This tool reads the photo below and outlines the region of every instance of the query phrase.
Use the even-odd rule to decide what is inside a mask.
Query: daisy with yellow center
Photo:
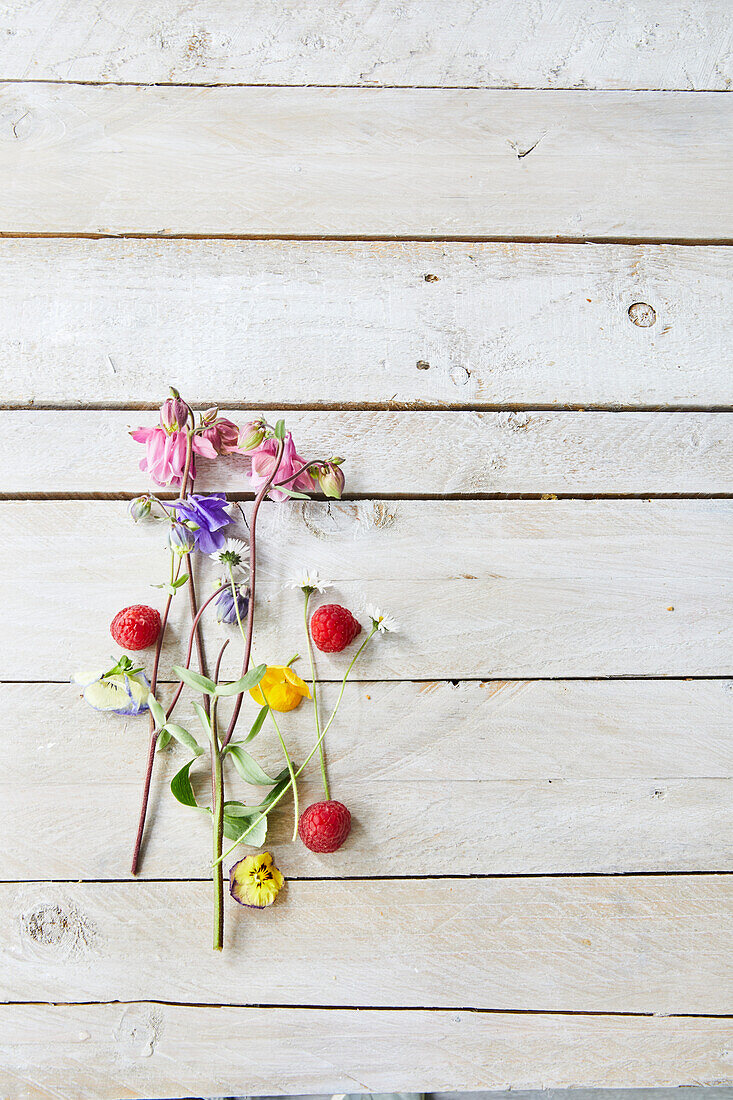
[[[267,672],[256,688],[250,690],[251,697],[261,706],[268,704],[272,710],[280,712],[288,712],[298,707],[303,698],[311,699],[311,694],[307,684],[288,666],[267,666]]]
[[[232,866],[230,873],[230,894],[239,904],[247,907],[264,908],[273,903],[284,883],[284,877],[273,862],[273,857],[268,851],[254,855],[249,855]]]

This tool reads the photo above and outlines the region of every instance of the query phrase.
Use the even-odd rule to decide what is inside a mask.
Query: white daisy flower
[[[300,588],[304,591],[314,592],[313,591],[323,592],[327,589],[333,586],[333,582],[325,579],[321,577],[317,570],[302,569],[298,579],[288,583],[287,587],[294,589]]]
[[[230,568],[235,575],[246,572],[248,566],[249,548],[244,541],[232,538],[227,538],[223,547],[209,555],[217,564],[224,567],[228,572]]]
[[[383,612],[373,604],[367,604],[365,608],[366,614],[368,614],[379,632],[394,632],[399,629],[399,625],[393,617]]]

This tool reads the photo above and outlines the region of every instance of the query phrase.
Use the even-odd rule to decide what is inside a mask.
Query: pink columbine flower
[[[149,473],[152,479],[160,486],[181,485],[186,462],[187,438],[186,426],[189,418],[189,409],[176,390],[171,387],[171,396],[163,402],[159,413],[160,426],[153,428],[140,427],[130,433],[134,440],[146,445],[146,455],[139,465],[140,469]],[[195,476],[194,465],[192,460],[190,471],[191,481]]]
[[[175,430],[169,433],[164,427],[147,428],[141,427],[130,433],[134,440],[146,445],[146,456],[139,463],[140,469],[149,473],[154,482],[161,486],[180,485],[185,468],[186,454],[186,432]],[[196,475],[192,461],[190,473],[191,479]]]
[[[255,492],[266,482],[274,467],[277,448],[277,440],[270,438],[263,441],[253,453],[250,478],[252,487]],[[291,433],[285,435],[283,457],[275,478],[276,482],[286,480],[305,464],[305,460],[297,454]],[[296,478],[287,482],[287,488],[297,491],[312,491],[314,486],[313,480],[305,470]],[[281,501],[289,499],[287,494],[278,489],[272,489],[268,495],[274,500]]]
[[[172,396],[164,401],[160,411],[160,424],[169,434],[175,431],[185,430],[188,422],[189,414],[188,406],[180,397],[177,392],[171,388]]]
[[[235,453],[238,448],[239,429],[234,423],[227,419],[215,415],[215,419],[201,432],[194,435],[193,442],[193,450],[207,459],[215,459],[218,455]],[[206,422],[206,413],[203,420]],[[212,411],[216,414],[216,410]]]

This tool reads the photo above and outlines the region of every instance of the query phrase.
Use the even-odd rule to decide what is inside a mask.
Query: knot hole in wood
[[[647,303],[641,302],[635,302],[628,308],[628,315],[632,323],[640,327],[651,327],[656,321],[657,316],[654,308]]]

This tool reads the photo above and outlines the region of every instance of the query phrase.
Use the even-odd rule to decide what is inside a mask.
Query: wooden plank
[[[126,1005],[25,1005],[0,1008],[0,1087],[6,1100],[106,1100],[220,1094],[289,1094],[305,1090],[322,1093],[436,1088],[477,1089],[562,1087],[576,1085],[614,1087],[732,1084],[729,1019],[629,1017],[417,1011],[220,1008],[137,1003]],[[724,1100],[722,1090],[704,1093],[705,1100]],[[642,1100],[673,1100],[655,1092]],[[704,1095],[693,1089],[694,1100]]]
[[[733,415],[721,413],[677,413],[465,412],[298,412],[270,414],[271,423],[284,414],[304,457],[346,456],[347,496],[369,494],[582,493],[733,492]],[[155,412],[65,411],[0,411],[0,492],[12,495],[47,493],[142,493],[150,490],[150,477],[138,468],[143,449],[127,435],[131,427],[158,423]],[[247,493],[248,459],[237,456],[213,463],[197,459],[196,489]],[[241,425],[252,414],[222,409],[222,413]]]
[[[557,501],[418,501],[302,503],[264,506],[259,527],[260,625],[255,649],[272,663],[285,662],[302,643],[301,595],[282,587],[307,564],[336,582],[329,596],[356,609],[373,599],[401,620],[401,633],[378,637],[357,666],[360,678],[519,678],[622,675],[727,676],[731,662],[731,501]],[[0,680],[63,680],[76,669],[110,659],[107,625],[122,605],[163,599],[150,585],[168,577],[165,533],[160,522],[133,526],[123,502],[65,501],[59,502],[4,502],[0,508],[4,535],[0,549],[3,608],[14,629],[13,645],[3,652]],[[162,673],[180,658],[181,646],[175,639],[187,620],[187,599],[173,601],[171,647],[166,643]],[[324,678],[341,677],[344,657],[323,657],[318,666]],[[213,562],[200,562],[200,591],[211,591]],[[231,645],[229,670],[237,668],[239,646]]]
[[[157,999],[182,1003],[229,1003],[268,1005],[477,1008],[505,1010],[722,1014],[729,1012],[733,988],[733,877],[700,875],[620,878],[359,880],[328,882],[290,881],[271,909],[260,913],[229,904],[224,957],[210,949],[211,883],[50,883],[0,885],[0,918],[10,932],[1,950],[0,999],[62,1001]]]
[[[731,345],[729,253],[722,247],[430,243],[50,240],[0,239],[0,304],[5,324],[0,356],[3,404],[159,402],[172,382],[193,402],[261,404],[391,402],[491,405],[730,405]],[[657,320],[647,328],[631,322],[628,309],[638,301],[652,305]]]
[[[645,0],[630,8],[620,0],[572,0],[562,5],[529,2],[480,4],[455,0],[448,10],[436,0],[405,0],[397,6],[385,0],[355,0],[346,6],[333,0],[306,7],[292,0],[265,0],[246,13],[232,0],[199,0],[194,11],[179,0],[159,0],[113,12],[98,0],[36,2],[11,5],[4,17],[0,69],[2,79],[207,83],[326,84],[573,88],[643,88],[728,90],[733,74],[730,67],[731,34],[726,5],[720,0],[672,0],[661,7]]]
[[[548,1100],[679,1100],[679,1095],[674,1086],[614,1089],[609,1096],[610,1090],[600,1090],[596,1088],[559,1089],[555,1088],[548,1089]],[[685,1097],[691,1100],[729,1100],[728,1089],[724,1086],[686,1086]],[[477,1093],[441,1092],[432,1092],[430,1100],[483,1100],[482,1096]],[[509,1088],[491,1100],[536,1100],[532,1090],[516,1090]]]
[[[147,87],[9,83],[0,88],[0,111],[13,138],[0,144],[0,174],[5,181],[1,231],[18,233],[277,234],[289,235],[518,236],[733,238],[726,132],[730,117],[727,98],[716,93],[636,93],[446,90],[235,87]]]
[[[288,798],[270,819],[269,841],[290,876],[526,873],[733,870],[732,760],[729,736],[733,698],[731,681],[525,682],[518,683],[351,684],[328,740],[329,773],[334,793],[348,804],[355,824],[351,842],[324,860],[292,841],[292,801]],[[0,729],[0,754],[7,764],[5,778],[0,779],[0,880],[38,878],[40,850],[48,879],[118,879],[126,877],[138,813],[147,740],[147,720],[97,714],[82,706],[69,686],[15,684],[0,688],[2,712],[15,717]],[[154,826],[149,832],[141,873],[150,879],[209,877],[210,823],[175,802],[167,784],[189,756],[171,746],[158,759],[153,792]],[[303,760],[315,740],[311,714],[302,709],[286,717],[281,725],[295,761]],[[255,744],[255,756],[272,775],[284,766],[274,733],[268,726]],[[319,771],[315,763],[299,785],[302,807],[321,797]],[[228,792],[255,804],[262,796],[229,771]],[[204,765],[194,783],[204,804],[209,799]],[[186,729],[198,729],[189,704],[179,712]],[[29,826],[28,808],[36,806],[42,790],[43,810]],[[323,697],[330,711],[338,685],[328,684]],[[254,710],[246,705],[242,727],[247,730]],[[487,818],[500,824],[486,829]]]

